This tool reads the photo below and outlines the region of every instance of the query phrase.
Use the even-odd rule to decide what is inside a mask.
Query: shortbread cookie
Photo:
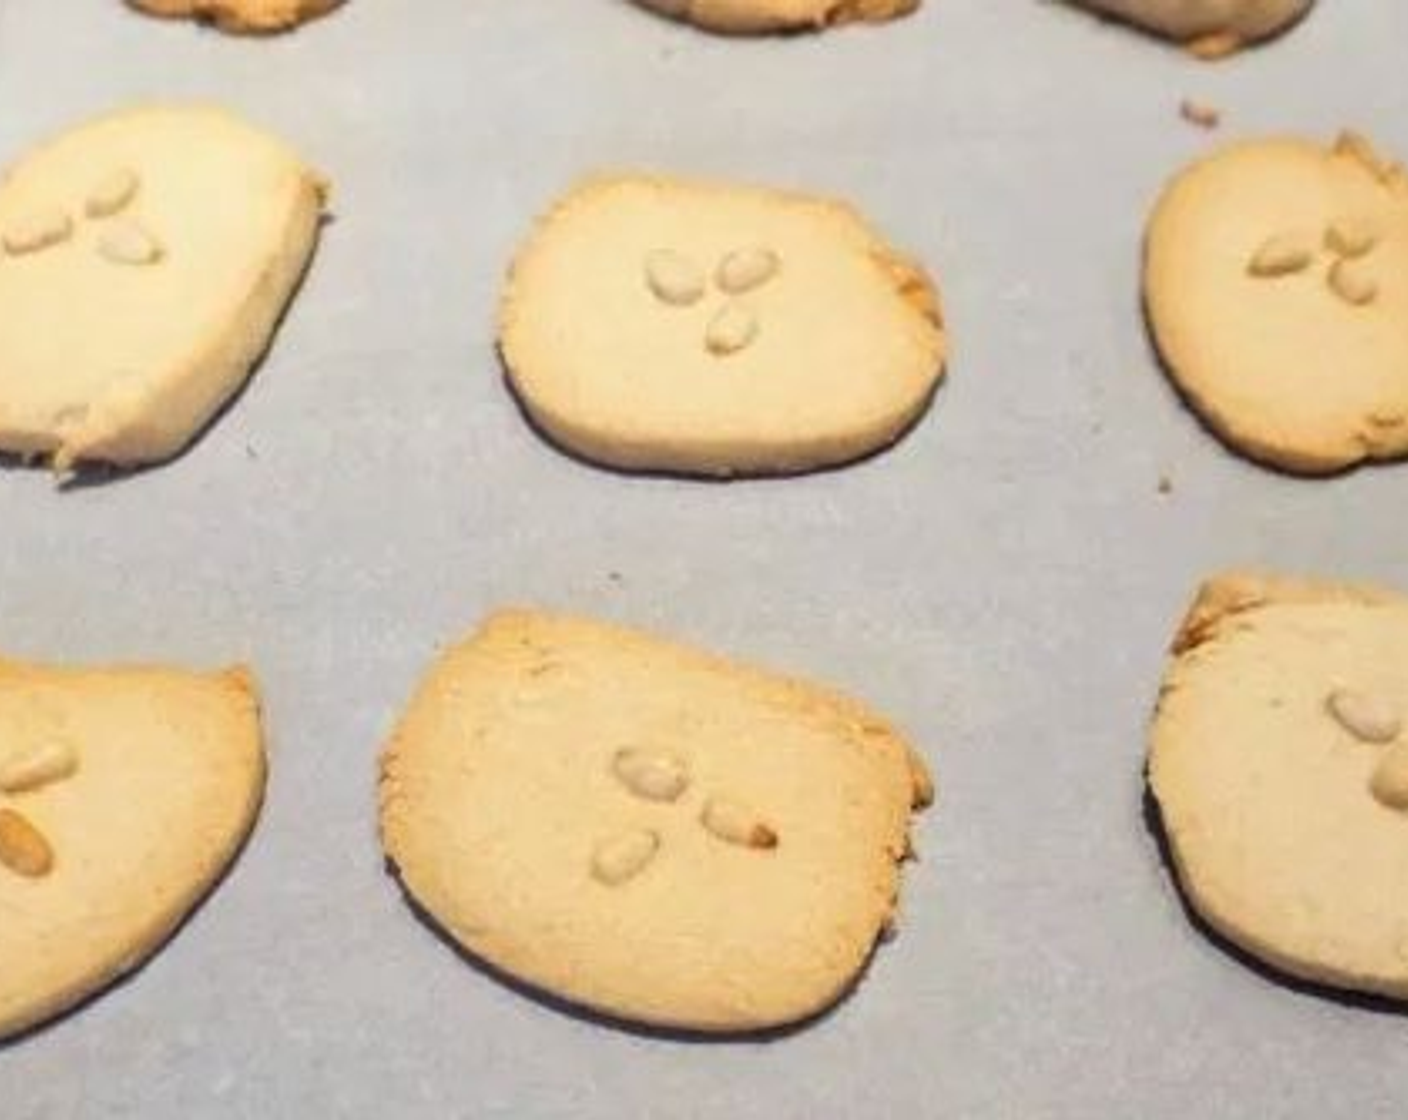
[[[1347,133],[1329,148],[1292,138],[1245,142],[1224,149],[1183,172],[1164,191],[1147,234],[1144,287],[1149,322],[1170,374],[1190,404],[1225,441],[1255,459],[1301,473],[1333,472],[1372,459],[1392,459],[1408,454],[1408,180],[1401,168],[1379,157],[1362,137]]]
[[[329,12],[341,4],[344,0],[127,0],[131,6],[147,13],[165,17],[194,18],[209,22],[223,30],[231,32],[261,34],[284,31]]]
[[[254,682],[243,669],[208,675],[157,668],[62,670],[0,661],[0,1039],[56,1016],[140,965],[159,948],[221,876],[252,826],[263,794],[265,767]]]
[[[705,29],[728,34],[748,34],[787,31],[816,30],[851,22],[881,22],[909,14],[919,7],[921,0],[635,0],[642,6]]]
[[[900,863],[909,853],[909,817],[933,795],[923,764],[888,723],[858,702],[609,625],[548,614],[511,611],[493,616],[475,636],[441,657],[385,752],[380,790],[383,842],[406,890],[463,946],[505,974],[622,1020],[708,1032],[756,1031],[805,1019],[837,1001],[854,982],[896,910]]]
[[[1074,0],[1080,5],[1144,28],[1184,44],[1197,55],[1210,58],[1222,56],[1283,31],[1302,17],[1314,0]]]
[[[0,183],[0,449],[30,457],[50,457],[60,471],[84,460],[132,464],[166,459],[185,446],[239,388],[264,351],[313,251],[321,220],[325,183],[282,144],[225,112],[203,107],[159,107],[114,114],[67,133],[28,155]]]
[[[501,344],[510,379],[533,419],[556,441],[587,458],[617,467],[712,475],[787,473],[849,461],[891,443],[921,414],[943,372],[946,344],[935,290],[919,267],[887,246],[853,209],[834,202],[768,190],[669,179],[625,176],[590,180],[576,189],[542,221],[512,269],[501,313]]]
[[[1270,966],[1311,982],[1408,999],[1408,762],[1408,598],[1373,589],[1234,574],[1207,583],[1176,638],[1153,729],[1149,775],[1180,880],[1192,905],[1214,930]]]

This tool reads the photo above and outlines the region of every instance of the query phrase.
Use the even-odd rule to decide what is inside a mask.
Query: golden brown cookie
[[[264,793],[265,764],[254,683],[244,669],[209,675],[163,668],[61,669],[0,661],[0,1038],[16,1034],[72,1007],[148,960],[222,875],[253,825]]]
[[[494,615],[474,637],[444,653],[421,688],[384,754],[380,794],[383,843],[405,889],[460,944],[496,968],[540,989],[623,1020],[708,1032],[754,1031],[804,1020],[837,1001],[855,981],[894,914],[912,812],[931,798],[929,779],[916,755],[891,726],[869,709],[833,693],[599,622],[520,610]]]
[[[500,344],[512,385],[536,423],[559,443],[586,458],[617,467],[717,476],[787,473],[844,463],[891,444],[922,414],[943,374],[948,343],[933,285],[919,266],[884,242],[853,208],[832,201],[778,191],[670,178],[629,175],[591,179],[576,188],[541,221],[514,264],[501,309]]]
[[[1357,134],[1347,133],[1328,146],[1292,138],[1243,142],[1221,149],[1178,175],[1165,190],[1150,221],[1145,244],[1144,295],[1153,335],[1170,375],[1193,408],[1226,442],[1254,459],[1298,473],[1325,473],[1408,454],[1408,177]]]
[[[118,112],[71,130],[28,154],[0,180],[0,450],[49,461],[61,472],[83,462],[134,464],[163,460],[180,451],[239,389],[263,354],[315,248],[327,184],[283,144],[227,112],[203,106],[164,106]]]
[[[1210,581],[1202,590],[1174,642],[1152,732],[1149,778],[1178,874],[1189,902],[1213,929],[1256,958],[1285,973],[1320,984],[1408,999],[1408,848],[1408,598],[1379,589],[1234,572]]]

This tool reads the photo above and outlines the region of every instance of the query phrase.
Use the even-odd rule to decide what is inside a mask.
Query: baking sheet
[[[260,829],[227,883],[145,972],[75,1016],[0,1053],[0,1117],[816,1117],[1402,1117],[1408,1095],[1405,1020],[1271,984],[1213,946],[1187,924],[1140,815],[1142,738],[1169,634],[1197,579],[1217,566],[1251,562],[1408,585],[1403,514],[1408,466],[1313,483],[1281,478],[1230,457],[1186,414],[1155,369],[1137,313],[1137,243],[1150,200],[1166,175],[1217,138],[1288,128],[1323,135],[1351,121],[1408,156],[1408,5],[1386,0],[1334,0],[1277,45],[1210,67],[1055,5],[1026,0],[932,0],[919,17],[883,28],[768,42],[723,42],[657,21],[616,0],[354,0],[343,13],[276,42],[242,42],[131,16],[114,0],[0,0],[0,152],[5,160],[54,129],[133,99],[201,98],[225,103],[284,134],[334,178],[337,219],[268,363],[235,408],[182,460],[136,477],[59,493],[41,473],[0,472],[0,645],[11,654],[46,658],[255,662],[266,691],[274,777]],[[843,685],[896,717],[936,763],[942,798],[919,831],[924,860],[908,871],[904,926],[854,998],[814,1027],[772,1044],[679,1044],[607,1029],[540,1007],[464,965],[411,915],[383,870],[374,835],[373,764],[378,745],[435,648],[503,602],[530,602],[600,614]],[[620,164],[719,174],[848,195],[939,273],[956,354],[930,417],[895,451],[851,469],[797,480],[724,485],[622,477],[571,462],[529,432],[500,384],[491,326],[499,274],[529,219],[583,170]],[[1227,121],[1215,138],[1179,120],[1185,95],[1221,106]]]

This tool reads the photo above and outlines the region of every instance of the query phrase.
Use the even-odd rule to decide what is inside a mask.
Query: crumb
[[[1172,479],[1168,474],[1164,474],[1159,477],[1157,489],[1160,494],[1167,495],[1172,493],[1174,489],[1174,484]]]
[[[624,578],[621,572],[615,570],[608,572],[608,580],[613,583],[620,584],[624,582]]]
[[[1218,127],[1221,122],[1221,112],[1216,108],[1204,103],[1185,98],[1180,105],[1180,114],[1184,120],[1200,128],[1211,129]]]

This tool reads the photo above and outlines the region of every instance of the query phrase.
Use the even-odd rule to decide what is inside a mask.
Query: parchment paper
[[[1182,407],[1155,366],[1138,312],[1138,242],[1151,199],[1168,174],[1218,139],[1283,129],[1324,136],[1351,122],[1408,157],[1408,6],[1393,0],[1329,0],[1291,37],[1222,65],[1208,65],[1062,6],[1028,0],[930,0],[920,16],[881,28],[761,42],[717,40],[652,18],[620,0],[363,0],[291,37],[253,43],[136,17],[115,0],[0,0],[0,160],[88,115],[139,99],[213,99],[285,135],[334,178],[336,222],[267,363],[237,405],[180,461],[128,478],[60,493],[41,472],[0,471],[0,649],[31,658],[255,663],[266,692],[274,775],[260,829],[226,884],[143,973],[74,1016],[0,1053],[0,1118],[621,1117],[1399,1118],[1408,1110],[1408,1021],[1273,984],[1213,946],[1187,922],[1141,817],[1143,735],[1171,629],[1200,577],[1226,564],[1254,563],[1408,586],[1408,465],[1314,483],[1282,478],[1229,456]],[[413,917],[384,871],[374,833],[374,755],[435,648],[509,601],[589,611],[837,684],[880,705],[926,749],[941,783],[907,882],[904,925],[854,998],[806,1032],[768,1044],[682,1044],[613,1031],[540,1006],[466,966]],[[938,273],[955,344],[951,376],[927,420],[896,450],[852,469],[791,481],[722,485],[623,477],[569,461],[528,430],[501,384],[491,329],[500,274],[531,218],[583,171],[624,165],[723,175],[846,195]],[[1211,136],[1178,118],[1185,95],[1220,106],[1226,122]]]

